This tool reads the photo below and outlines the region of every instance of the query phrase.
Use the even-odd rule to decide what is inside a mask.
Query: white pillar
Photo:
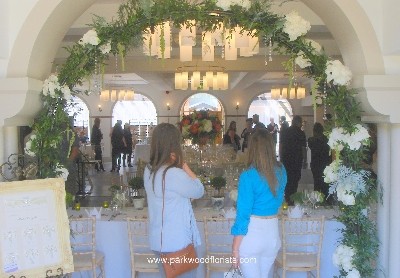
[[[383,191],[382,202],[378,204],[377,219],[377,230],[380,243],[379,261],[378,265],[379,269],[376,274],[376,277],[381,278],[387,278],[389,258],[389,233],[390,221],[389,217],[390,215],[389,211],[390,207],[390,161],[391,157],[390,144],[390,126],[386,123],[378,124],[377,137],[377,165],[378,187],[381,186]]]
[[[0,126],[0,164],[4,163],[6,161],[6,157],[4,143],[4,126]],[[3,177],[0,174],[0,182],[4,181]]]
[[[4,150],[6,159],[7,159],[9,155],[18,153],[18,128],[15,126],[5,126],[4,129]]]
[[[390,247],[389,252],[389,268],[387,277],[398,277],[400,273],[400,218],[398,214],[400,211],[400,158],[400,124],[392,124],[391,131],[390,152],[391,150],[390,165],[391,186],[390,193],[390,211],[389,222],[390,226],[389,231],[390,235],[389,236]]]

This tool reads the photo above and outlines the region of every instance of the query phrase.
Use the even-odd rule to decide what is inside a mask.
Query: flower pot
[[[141,210],[144,208],[144,203],[145,199],[143,198],[133,198],[132,203],[133,203],[133,207],[136,209]]]
[[[225,199],[224,197],[211,197],[211,202],[213,209],[218,210],[222,209],[224,207],[224,203]]]

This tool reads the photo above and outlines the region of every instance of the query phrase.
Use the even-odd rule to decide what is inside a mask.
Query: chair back
[[[139,219],[127,218],[128,233],[130,250],[131,260],[132,277],[136,277],[136,272],[158,272],[158,265],[155,261],[156,256],[152,251],[149,246],[148,239],[148,219]],[[154,259],[153,263],[150,261]]]
[[[324,216],[318,217],[288,218],[286,217],[282,218],[281,222],[282,242],[281,262],[282,262],[283,269],[294,271],[309,271],[313,269],[319,272],[321,251],[324,231]]]
[[[231,228],[234,222],[234,219],[218,218],[214,218],[204,217],[203,221],[204,221],[205,242],[206,252],[207,255],[212,255],[216,256],[221,255],[231,254],[233,236],[231,234]]]
[[[75,271],[91,270],[93,274],[93,277],[95,277],[96,271],[96,267],[98,266],[98,262],[103,259],[95,256],[100,256],[96,252],[96,219],[93,217],[88,217],[84,218],[70,218],[70,225],[71,233],[70,240],[74,258],[74,265]]]

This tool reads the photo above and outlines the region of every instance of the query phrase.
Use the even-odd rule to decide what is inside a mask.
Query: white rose
[[[103,45],[100,46],[100,49],[103,54],[108,54],[111,50],[111,44],[109,41],[107,44]]]
[[[88,44],[90,44],[94,46],[98,45],[100,43],[100,39],[98,38],[97,33],[95,30],[89,30],[82,38],[79,42],[79,44],[83,45]]]
[[[56,171],[58,172],[62,172],[59,174],[58,173],[58,177],[63,178],[65,182],[67,180],[69,173],[69,171],[65,168],[58,164],[56,167]]]
[[[336,189],[337,195],[338,200],[342,202],[343,204],[348,206],[349,205],[354,205],[355,203],[355,199],[354,195],[350,194],[350,192],[343,186],[339,185]]]
[[[333,60],[335,61],[329,61],[327,62],[327,66],[325,72],[327,76],[327,80],[328,82],[332,81],[336,85],[348,85],[349,83],[352,78],[352,73],[349,68],[345,66],[338,60]]]

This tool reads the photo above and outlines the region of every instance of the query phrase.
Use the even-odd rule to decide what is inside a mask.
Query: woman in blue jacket
[[[284,193],[287,180],[286,170],[283,165],[276,160],[274,142],[271,134],[265,129],[259,129],[254,132],[250,138],[249,147],[249,154],[247,164],[247,169],[240,176],[238,188],[237,213],[235,222],[230,232],[234,235],[232,247],[232,255],[235,259],[235,266],[240,265],[244,277],[250,277],[254,278],[263,277],[267,277],[281,245],[277,215],[284,198]]]

